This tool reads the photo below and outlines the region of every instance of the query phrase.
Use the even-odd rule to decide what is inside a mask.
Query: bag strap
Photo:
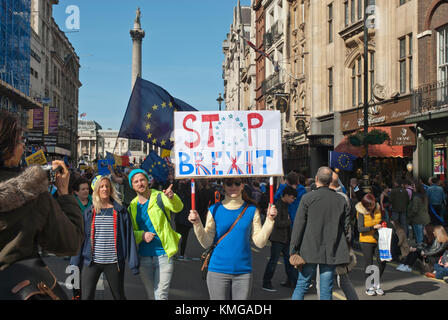
[[[247,203],[244,208],[232,225],[226,233],[222,236],[221,237],[214,245],[215,248],[230,232],[239,220],[241,219],[249,205]]]
[[[157,197],[156,200],[157,198],[157,203],[158,207],[162,210],[165,216],[169,223],[171,223],[171,221],[168,216],[165,210],[165,205],[164,207],[163,201],[161,195],[163,194],[159,193],[158,193]]]

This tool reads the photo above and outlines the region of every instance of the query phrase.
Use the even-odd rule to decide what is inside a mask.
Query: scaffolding
[[[31,55],[30,46],[30,33],[31,28],[30,24],[31,0],[0,0],[0,79],[9,84],[26,95],[29,96],[30,78],[30,59]]]

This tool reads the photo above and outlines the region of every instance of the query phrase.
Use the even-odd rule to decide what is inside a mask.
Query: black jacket
[[[280,198],[275,204],[278,213],[275,219],[274,227],[269,239],[271,241],[278,242],[286,244],[289,241],[291,225],[291,222],[288,211],[288,204],[284,202]]]
[[[326,264],[332,265],[345,264],[350,262],[348,243],[350,239],[350,209],[345,199],[332,190],[327,187],[321,187],[316,190],[306,194],[302,197],[294,223],[291,237],[290,250],[291,255],[298,252],[307,263]]]

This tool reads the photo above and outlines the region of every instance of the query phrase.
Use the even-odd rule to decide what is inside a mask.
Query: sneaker
[[[372,287],[365,291],[365,293],[369,296],[375,296],[376,292],[374,288]]]
[[[425,276],[429,278],[433,278],[434,279],[435,278],[435,274],[433,273],[427,272],[426,271]]]
[[[286,281],[279,284],[282,286],[288,288],[294,288],[296,287],[292,282]]]
[[[400,264],[396,269],[398,271],[404,271],[405,264],[404,266],[404,264]]]
[[[412,270],[408,265],[400,264],[396,269],[397,271],[406,272],[412,272]]]
[[[273,288],[271,284],[264,284],[262,288],[264,290],[272,292],[278,291],[277,290]]]
[[[379,287],[374,289],[376,294],[376,295],[381,296],[383,296],[385,294],[383,290]]]
[[[404,270],[402,271],[407,272],[412,272],[412,267],[411,269],[408,265],[404,265]]]

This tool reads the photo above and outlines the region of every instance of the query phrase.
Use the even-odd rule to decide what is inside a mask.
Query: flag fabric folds
[[[330,154],[330,167],[336,169],[338,169],[346,171],[353,171],[354,162],[358,157],[353,155],[349,153],[341,153],[333,151],[331,151]]]
[[[173,142],[171,139],[171,134],[174,128],[174,111],[197,111],[196,109],[179,99],[172,97],[166,90],[151,82],[137,77],[118,136],[119,137],[140,140],[165,149],[171,150],[173,146]]]
[[[153,149],[143,162],[140,167],[149,173],[157,182],[162,183],[166,182],[168,178],[169,170],[168,166],[165,160],[160,157]]]

